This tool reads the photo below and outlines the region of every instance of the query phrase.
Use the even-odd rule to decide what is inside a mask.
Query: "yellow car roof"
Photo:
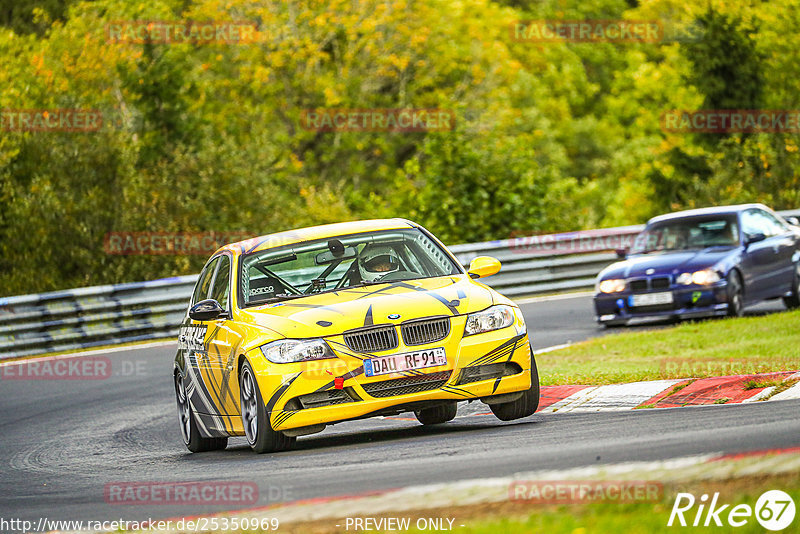
[[[257,237],[223,246],[217,252],[228,250],[236,254],[247,254],[264,250],[279,246],[289,245],[305,241],[328,238],[364,232],[418,227],[415,223],[404,219],[395,218],[393,219],[380,219],[344,222],[290,230]]]

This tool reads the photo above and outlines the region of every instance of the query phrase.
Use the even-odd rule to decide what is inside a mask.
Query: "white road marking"
[[[797,384],[786,390],[770,398],[769,401],[778,400],[800,399],[800,381]]]
[[[566,343],[564,344],[556,345],[539,349],[534,349],[534,354],[538,355],[539,354],[546,353],[562,349],[567,348],[573,345],[573,343]]]
[[[772,386],[765,388],[757,394],[751,397],[741,401],[741,403],[748,403],[760,401],[768,397],[775,390],[775,386]]]
[[[591,387],[581,390],[554,404],[542,410],[542,412],[575,412],[616,411],[633,409],[658,394],[684,380],[678,379],[676,380],[667,380],[649,381]]]
[[[563,300],[575,298],[581,298],[594,296],[594,291],[585,291],[583,292],[569,293],[544,296],[529,297],[521,299],[511,299],[517,304],[524,304],[536,302],[542,302]]]

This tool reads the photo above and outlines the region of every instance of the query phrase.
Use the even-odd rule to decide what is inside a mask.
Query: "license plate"
[[[673,303],[673,292],[660,292],[656,293],[633,295],[629,296],[629,305],[632,307],[651,306],[669,304]]]
[[[364,360],[364,370],[367,377],[375,376],[417,369],[440,366],[447,364],[445,349],[441,347],[394,355]]]

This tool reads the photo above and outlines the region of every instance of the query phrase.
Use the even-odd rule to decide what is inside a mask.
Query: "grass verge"
[[[800,370],[800,310],[762,316],[683,323],[675,327],[660,330],[624,331],[573,345],[564,349],[538,355],[537,360],[542,385],[588,384],[592,385],[663,379],[704,377]]]

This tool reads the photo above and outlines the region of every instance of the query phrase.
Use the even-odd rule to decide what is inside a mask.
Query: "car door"
[[[791,291],[795,269],[796,235],[792,229],[768,211],[761,210],[762,214],[770,228],[771,235],[768,239],[772,244],[777,256],[776,269],[772,272],[767,284],[767,297],[777,297]]]
[[[745,249],[742,261],[742,268],[745,278],[745,298],[750,302],[770,297],[775,290],[776,274],[781,272],[783,268],[783,261],[780,249],[781,236],[776,235],[776,230],[768,217],[766,212],[760,209],[754,208],[743,212],[741,216],[741,223]],[[763,234],[765,238],[761,241],[748,243],[747,240],[758,234]]]
[[[218,302],[227,313],[226,316],[207,322],[208,326],[207,342],[208,348],[208,371],[211,376],[209,385],[220,415],[231,415],[238,416],[239,412],[238,390],[235,377],[230,376],[235,373],[236,361],[236,355],[235,350],[240,344],[242,337],[234,328],[231,305],[231,284],[233,268],[231,258],[226,252],[220,258],[212,284],[210,297]],[[223,421],[228,428],[234,421]]]
[[[187,392],[195,412],[199,414],[211,413],[213,409],[213,404],[206,390],[205,373],[208,366],[208,353],[206,340],[208,325],[204,322],[189,318],[188,311],[179,329],[179,353],[185,363],[186,381]],[[220,259],[216,256],[208,262],[199,275],[190,303],[190,307],[209,296],[214,275]]]

